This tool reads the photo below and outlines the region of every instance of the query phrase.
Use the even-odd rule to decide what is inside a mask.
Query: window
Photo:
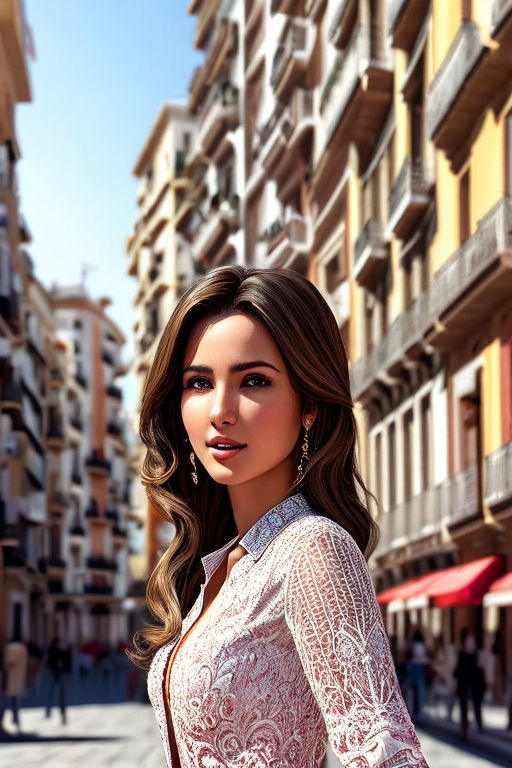
[[[461,245],[470,237],[470,187],[469,168],[461,177],[459,183],[459,236]]]
[[[422,490],[428,489],[431,484],[431,458],[430,454],[431,438],[431,406],[430,395],[428,395],[421,400],[420,407],[421,431],[421,484]]]
[[[414,422],[412,409],[410,409],[404,414],[403,421],[403,452],[404,490],[404,498],[407,502],[412,496],[412,491],[413,485],[412,481],[413,463],[412,459],[414,447],[413,444],[413,426]]]
[[[395,423],[393,422],[389,425],[388,434],[388,457],[389,479],[389,508],[392,509],[396,504],[396,430]]]

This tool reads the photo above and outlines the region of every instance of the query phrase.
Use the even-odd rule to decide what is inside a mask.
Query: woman
[[[170,767],[317,768],[325,763],[327,749],[332,765],[369,766],[426,766],[395,677],[388,644],[363,553],[375,542],[374,523],[361,499],[366,493],[355,463],[356,437],[346,356],[334,316],[313,284],[294,272],[231,267],[214,270],[182,297],[163,334],[145,385],[139,428],[147,450],[142,476],[150,500],[175,527],[176,535],[149,579],[147,601],[159,624],[144,630],[136,640],[135,659],[150,666],[148,685]]]

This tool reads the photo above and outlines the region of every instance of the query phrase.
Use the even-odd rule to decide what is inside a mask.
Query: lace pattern
[[[240,542],[248,552],[234,566],[214,603],[197,625],[193,625],[202,608],[202,592],[183,624],[182,635],[191,630],[172,658],[169,705],[182,768],[321,768],[328,743],[339,765],[351,768],[427,768],[397,683],[388,643],[366,564],[350,535],[335,523],[312,512],[301,495],[296,495],[262,517]],[[172,767],[163,688],[166,663],[177,643],[172,643],[156,652],[147,683],[162,735],[168,766]],[[222,558],[219,551],[203,559],[207,581]],[[234,542],[222,548],[222,555]]]

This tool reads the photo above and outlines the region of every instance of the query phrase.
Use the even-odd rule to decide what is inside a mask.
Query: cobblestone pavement
[[[134,703],[72,706],[68,708],[68,723],[62,726],[59,715],[55,709],[50,719],[45,719],[42,708],[24,709],[21,713],[22,735],[16,738],[11,723],[10,712],[6,713],[4,725],[8,732],[7,739],[0,744],[0,765],[4,768],[165,768],[165,760],[154,716],[149,705]],[[497,763],[469,752],[460,745],[447,743],[420,729],[419,734],[427,761],[432,768],[490,768],[506,763]]]

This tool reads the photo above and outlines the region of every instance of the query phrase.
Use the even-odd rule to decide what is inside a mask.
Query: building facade
[[[134,329],[136,346],[133,367],[137,382],[138,402],[141,398],[146,376],[162,331],[178,299],[191,284],[197,269],[192,253],[188,233],[188,226],[192,213],[197,218],[196,201],[201,193],[185,170],[196,136],[196,119],[190,116],[185,104],[164,104],[153,125],[133,169],[134,176],[140,180],[137,198],[137,216],[133,232],[127,240],[128,274],[136,278],[135,317]],[[145,492],[138,479],[133,487],[133,507],[139,510],[139,523],[146,527],[145,536],[146,545],[140,555],[130,558],[134,578],[145,579],[156,562],[159,552],[168,540],[171,532],[155,511],[147,507]],[[130,460],[138,478],[144,453],[138,440]],[[133,428],[138,429],[138,414]]]
[[[260,0],[192,1],[188,11],[198,16],[194,44],[205,51],[205,62],[191,79],[189,108],[199,119],[198,138],[188,171],[204,184],[204,198],[190,216],[188,234],[200,269],[227,263],[295,268],[316,283],[335,312],[351,363],[351,380],[360,432],[360,459],[366,480],[380,502],[375,511],[382,535],[371,564],[390,632],[404,648],[413,626],[422,625],[430,643],[436,635],[456,646],[461,628],[468,625],[485,648],[494,650],[488,666],[497,698],[503,695],[503,680],[511,668],[512,590],[490,586],[498,575],[511,571],[511,278],[512,81],[509,48],[512,29],[512,4],[507,0],[459,0],[448,4],[440,0]],[[231,206],[215,207],[223,188],[237,193],[237,219],[231,218]],[[455,576],[464,587],[448,596],[443,582]],[[436,575],[439,594],[421,578]]]

